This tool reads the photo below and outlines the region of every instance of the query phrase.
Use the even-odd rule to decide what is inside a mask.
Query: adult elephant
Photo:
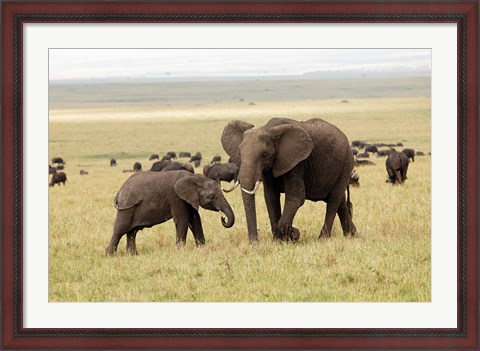
[[[354,161],[350,146],[344,133],[334,125],[320,119],[312,119],[305,122],[299,122],[291,119],[273,118],[262,127],[254,129],[252,124],[238,120],[230,121],[224,129],[221,139],[223,148],[239,167],[238,181],[241,186],[250,243],[258,240],[255,200],[254,195],[262,180],[264,184],[264,194],[272,230],[273,237],[282,240],[297,240],[300,233],[297,228],[292,227],[294,217],[298,209],[306,199],[313,201],[323,200],[328,204],[324,224],[320,232],[320,237],[330,237],[335,216],[338,212],[344,235],[355,234],[356,230],[351,217],[351,202],[345,195]],[[285,193],[285,205],[282,213],[280,204],[280,193]]]

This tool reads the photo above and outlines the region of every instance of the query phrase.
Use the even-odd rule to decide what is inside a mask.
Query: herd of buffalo
[[[148,160],[153,162],[148,172],[142,172],[141,162],[135,162],[132,168],[122,172],[135,172],[124,183],[115,197],[114,205],[117,210],[112,237],[106,251],[107,255],[113,255],[122,237],[127,235],[127,253],[136,254],[136,235],[138,231],[164,222],[173,218],[176,230],[176,241],[179,246],[185,244],[188,228],[192,232],[197,246],[205,243],[199,207],[222,213],[221,223],[226,228],[233,227],[236,217],[223,192],[228,193],[240,186],[246,216],[249,242],[254,243],[258,240],[255,195],[260,183],[263,183],[264,196],[273,236],[275,240],[296,242],[300,236],[300,230],[292,226],[295,214],[306,200],[327,202],[327,207],[324,224],[319,233],[319,238],[330,237],[334,218],[338,214],[344,235],[355,235],[356,228],[353,222],[353,208],[350,198],[349,186],[359,186],[360,175],[354,170],[355,166],[372,165],[371,156],[386,157],[387,183],[400,184],[406,181],[409,162],[425,154],[406,147],[399,153],[396,149],[404,144],[371,143],[355,140],[350,144],[342,130],[320,118],[299,122],[291,119],[273,118],[264,125],[256,128],[250,123],[238,120],[231,121],[226,125],[220,138],[223,147],[229,158],[228,163],[221,163],[221,156],[215,156],[203,169],[203,174],[196,174],[194,168],[200,167],[202,156],[201,152],[168,152],[161,158],[159,154],[152,154]],[[49,173],[53,175],[49,186],[66,182],[65,161],[57,156],[49,167]],[[235,182],[230,189],[221,190],[220,181]],[[285,193],[283,212],[280,203],[280,193]],[[111,168],[117,166],[117,162],[113,157],[110,161]],[[87,171],[81,170],[80,175],[88,175]]]

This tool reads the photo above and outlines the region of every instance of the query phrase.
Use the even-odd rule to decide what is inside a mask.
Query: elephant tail
[[[348,183],[347,186],[347,200],[346,202],[347,208],[349,212],[351,219],[353,219],[353,205],[350,199],[350,191]]]

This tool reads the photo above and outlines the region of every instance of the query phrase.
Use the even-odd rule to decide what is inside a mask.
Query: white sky
[[[247,76],[294,75],[315,72],[431,72],[431,51],[427,49],[50,49],[49,54],[49,72],[50,80],[73,80],[139,78],[157,78]]]

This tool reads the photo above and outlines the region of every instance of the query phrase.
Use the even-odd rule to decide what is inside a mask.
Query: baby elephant
[[[135,239],[138,231],[164,222],[173,218],[176,229],[176,245],[185,245],[188,227],[192,232],[197,246],[203,245],[205,241],[199,211],[199,207],[213,211],[222,211],[228,219],[221,218],[222,225],[226,228],[232,227],[235,219],[233,211],[216,182],[200,174],[194,174],[183,170],[179,171],[159,172],[149,171],[135,174],[127,179],[115,197],[115,207],[117,211],[112,238],[106,251],[106,255],[112,255],[116,252],[118,244],[123,235],[127,234],[127,253],[137,254]]]
[[[407,173],[409,164],[409,160],[407,156],[403,152],[397,153],[399,152],[392,152],[389,156],[386,161],[386,168],[388,175],[387,181],[393,184],[397,183],[402,184],[407,178]]]
[[[58,172],[54,174],[53,173],[52,179],[50,185],[52,187],[56,184],[58,184],[60,187],[60,183],[63,183],[64,186],[66,181],[67,181],[67,177],[65,173],[63,172]]]

